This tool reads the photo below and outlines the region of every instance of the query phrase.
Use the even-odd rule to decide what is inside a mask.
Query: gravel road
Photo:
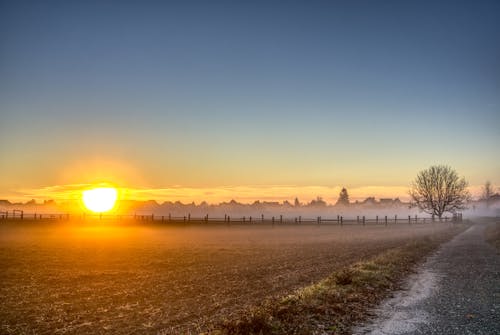
[[[479,221],[466,231],[447,243],[422,266],[417,273],[409,278],[403,290],[395,293],[393,297],[383,302],[381,306],[374,311],[375,317],[370,323],[354,328],[354,334],[500,334],[500,253],[484,239],[484,231],[488,224],[495,224],[491,222]]]

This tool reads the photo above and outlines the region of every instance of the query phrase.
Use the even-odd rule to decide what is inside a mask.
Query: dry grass
[[[367,310],[399,286],[401,279],[414,269],[415,264],[419,262],[427,255],[441,244],[463,229],[458,228],[438,235],[417,238],[406,245],[389,250],[366,261],[359,262],[335,272],[325,279],[315,284],[302,288],[283,298],[268,299],[265,303],[248,311],[239,318],[225,321],[213,327],[209,334],[349,334],[352,326],[356,323],[367,318]]]
[[[205,331],[222,320],[242,320],[254,306],[260,306],[265,299],[287,296],[292,292],[316,282],[343,268],[426,236],[435,236],[450,231],[450,224],[361,227],[291,226],[281,227],[201,227],[122,226],[110,223],[104,226],[92,226],[77,224],[4,224],[0,225],[0,297],[0,333],[7,334],[110,333],[159,333],[163,334],[196,333]],[[293,324],[294,298],[290,297],[283,301],[284,308],[281,313],[280,325]],[[272,324],[256,315],[251,324],[261,323],[264,328]],[[322,318],[309,320],[315,327],[321,324]],[[359,297],[352,296],[349,301],[355,302]],[[316,289],[305,290],[324,290],[322,284]],[[354,287],[353,281],[344,288]],[[320,309],[318,313],[331,313]]]
[[[495,223],[488,226],[486,230],[485,231],[485,236],[487,241],[497,248],[497,249],[500,253],[500,221],[497,220]]]

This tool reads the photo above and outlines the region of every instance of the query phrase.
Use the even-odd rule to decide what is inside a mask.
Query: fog
[[[223,220],[227,217],[237,221],[246,220],[270,220],[274,217],[277,220],[291,221],[300,220],[304,221],[315,220],[319,217],[323,220],[337,220],[340,216],[345,220],[355,220],[364,217],[368,220],[384,220],[387,215],[388,220],[411,218],[431,218],[431,216],[406,202],[402,202],[398,199],[380,199],[368,198],[364,201],[351,203],[347,205],[337,205],[328,204],[319,197],[309,203],[271,202],[264,202],[256,201],[250,204],[246,204],[233,201],[218,204],[196,203],[185,204],[180,202],[165,202],[160,204],[155,201],[124,201],[118,202],[114,210],[104,216],[136,217],[153,216],[158,220],[162,218],[183,219],[198,219]],[[18,217],[20,212],[13,213],[13,210],[24,211],[25,217],[33,217],[35,213],[54,216],[70,214],[74,217],[91,214],[80,205],[49,202],[38,204],[33,202],[13,204],[3,200],[0,204],[0,211],[4,213],[8,210],[11,216],[15,213]],[[466,209],[461,212],[464,217],[500,216],[500,200],[496,199],[488,203],[484,201],[471,201]],[[451,218],[453,213],[445,213],[445,217]]]

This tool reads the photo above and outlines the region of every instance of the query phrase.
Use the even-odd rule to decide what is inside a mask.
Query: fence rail
[[[21,210],[11,210],[9,211],[0,211],[0,220],[68,220],[72,219],[85,220],[122,220],[165,223],[199,223],[254,224],[313,224],[336,225],[378,225],[401,224],[405,223],[410,224],[429,223],[438,221],[451,222],[461,222],[463,218],[461,213],[455,213],[450,217],[446,216],[442,218],[411,216],[406,216],[402,217],[397,215],[391,216],[366,216],[346,217],[339,215],[335,217],[307,217],[297,216],[293,217],[275,216],[234,216],[226,215],[223,217],[210,217],[207,215],[200,217],[191,216],[189,213],[182,216],[147,214],[149,215],[137,214],[130,215],[108,214],[80,214],[58,213],[26,213]]]

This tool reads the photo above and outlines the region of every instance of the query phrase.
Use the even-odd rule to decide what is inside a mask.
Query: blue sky
[[[369,186],[396,187],[406,186],[420,170],[432,164],[449,164],[476,186],[488,179],[500,185],[500,3],[495,1],[411,1],[253,2],[57,1],[31,2],[2,0],[0,10],[0,151],[1,195],[22,195],[22,190],[57,185],[110,181],[130,187],[155,189],[176,186],[195,188],[254,185],[257,197],[259,186],[296,185],[300,195],[300,187],[345,185],[352,188]]]

